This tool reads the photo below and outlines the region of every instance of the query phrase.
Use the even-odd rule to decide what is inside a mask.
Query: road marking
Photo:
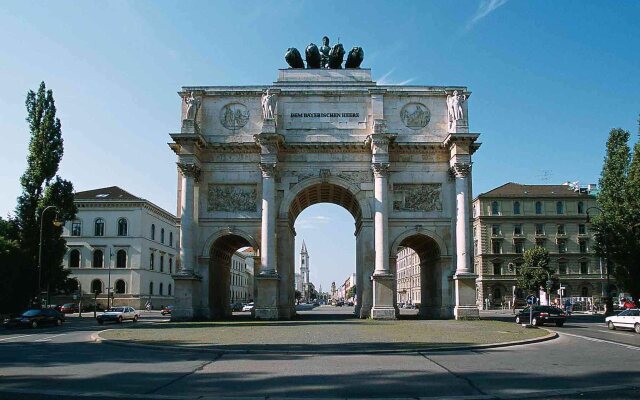
[[[9,340],[20,338],[31,336],[34,334],[30,334],[28,335],[24,335],[12,337],[0,339],[0,341],[4,341]]]
[[[53,338],[65,335],[67,333],[61,333],[63,334],[59,334],[44,338],[33,341],[35,342],[45,342],[49,341]]]
[[[632,345],[620,343],[612,341],[602,339],[598,339],[590,337],[579,335],[562,332],[558,332],[559,334],[564,335],[580,338],[590,341],[604,343],[612,344],[627,348],[633,350],[640,351],[640,347]]]

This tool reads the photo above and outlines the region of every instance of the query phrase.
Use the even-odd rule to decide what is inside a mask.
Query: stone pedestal
[[[199,301],[200,295],[201,277],[192,273],[187,274],[181,274],[173,275],[174,283],[174,307],[171,314],[171,321],[190,321],[198,318],[199,306],[193,302]]]
[[[371,310],[371,319],[396,319],[396,310],[393,303],[394,284],[395,280],[393,274],[378,274],[371,277],[373,284],[373,306]]]
[[[469,129],[468,122],[465,120],[455,120],[449,122],[449,133],[469,133]]]
[[[254,316],[256,319],[271,320],[279,320],[279,314],[278,304],[279,294],[279,285],[280,277],[275,273],[266,273],[258,275],[255,279],[257,290],[257,295],[255,303]]]
[[[479,319],[479,310],[476,301],[476,286],[475,282],[478,275],[472,274],[458,274],[453,277],[455,284],[455,296],[456,304],[454,310],[454,315],[456,320],[465,319]]]

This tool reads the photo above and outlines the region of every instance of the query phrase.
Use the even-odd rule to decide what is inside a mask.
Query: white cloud
[[[326,216],[310,216],[308,217],[303,217],[296,221],[296,227],[302,229],[313,229],[321,225],[325,225],[331,222],[331,218]]]
[[[475,24],[481,20],[486,17],[494,11],[508,2],[510,0],[482,0],[479,5],[477,10],[473,17],[468,21],[466,26],[465,31],[471,30]]]

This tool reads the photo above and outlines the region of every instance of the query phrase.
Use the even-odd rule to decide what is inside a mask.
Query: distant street
[[[597,316],[578,315],[571,318],[563,328],[549,328],[560,332],[560,338],[542,343],[484,350],[392,354],[318,355],[286,354],[225,354],[170,351],[92,343],[89,335],[103,329],[129,327],[132,323],[100,326],[90,318],[70,317],[62,328],[4,330],[0,332],[0,399],[75,399],[73,393],[83,393],[85,398],[112,399],[138,395],[143,399],[167,398],[186,399],[241,396],[261,398],[270,397],[334,398],[377,397],[428,397],[519,398],[526,393],[529,397],[538,390],[571,390],[567,392],[540,394],[540,398],[625,399],[637,398],[640,376],[637,371],[640,354],[640,335],[622,331],[608,331]],[[327,335],[331,335],[332,320],[348,318],[354,308],[300,306],[301,330],[305,319],[321,319],[327,322]],[[143,313],[139,326],[151,325],[167,319],[157,312]],[[483,317],[509,320],[513,316],[508,312],[483,312]],[[578,396],[576,390],[587,393]],[[597,386],[598,391],[587,391]]]

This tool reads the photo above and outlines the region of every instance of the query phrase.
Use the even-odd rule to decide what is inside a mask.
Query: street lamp
[[[611,294],[610,275],[609,250],[607,242],[606,223],[602,225],[602,235],[604,248],[606,277],[605,307],[605,316],[612,315],[613,311],[613,300]],[[600,208],[596,206],[591,206],[586,209],[586,223],[591,224],[589,212],[592,209],[597,210],[604,216],[604,211]]]
[[[42,251],[43,229],[44,215],[48,209],[58,209],[58,207],[53,205],[45,207],[41,213],[41,222],[39,239],[38,262],[38,295],[41,295],[41,288],[42,266]],[[53,223],[54,225],[58,227],[62,225],[64,222],[57,220],[57,216]],[[49,292],[47,290],[47,297],[49,296]],[[41,305],[41,298],[40,303]]]

